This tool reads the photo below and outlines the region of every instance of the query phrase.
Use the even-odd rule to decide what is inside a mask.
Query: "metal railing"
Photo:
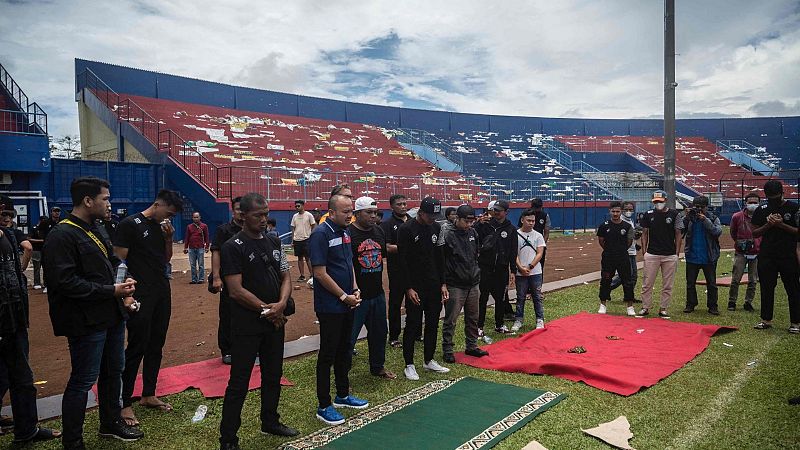
[[[455,150],[453,146],[430,132],[423,130],[408,128],[393,129],[395,139],[400,143],[423,145],[429,147],[452,162],[456,164],[463,169],[464,165],[463,160],[463,154]]]
[[[2,110],[7,112],[18,113],[25,117],[18,116],[13,118],[3,113],[4,118],[0,122],[0,126],[8,124],[9,128],[13,128],[18,130],[23,129],[26,131],[13,131],[12,129],[0,128],[0,132],[32,134],[42,134],[47,135],[47,115],[41,107],[35,102],[30,102],[28,97],[1,63],[0,66],[0,84],[9,95],[12,100],[20,110],[16,111]]]

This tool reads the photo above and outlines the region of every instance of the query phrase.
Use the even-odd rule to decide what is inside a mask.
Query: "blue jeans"
[[[517,294],[516,313],[516,320],[524,320],[524,308],[526,296],[530,291],[534,306],[536,318],[544,321],[543,304],[541,294],[541,290],[543,282],[543,274],[535,274],[537,275],[524,276],[516,275],[515,282]]]
[[[14,434],[16,439],[23,440],[31,438],[37,431],[38,413],[36,401],[37,392],[33,384],[33,374],[29,364],[29,345],[27,328],[18,329],[13,335],[4,335],[0,341],[0,363],[7,372],[7,379],[1,381],[7,386],[2,386],[3,390],[10,389],[12,413],[14,417]]]
[[[368,334],[367,338],[369,353],[369,358],[370,372],[374,375],[379,375],[384,368],[385,358],[385,350],[388,333],[388,328],[386,316],[387,311],[385,295],[382,293],[377,296],[369,299],[363,299],[359,306],[354,310],[354,320],[351,338],[351,350],[355,344],[362,326],[366,326]]]
[[[71,373],[62,400],[63,443],[74,442],[82,438],[88,392],[96,380],[98,388],[99,417],[101,427],[109,427],[120,419],[122,383],[121,376],[124,365],[125,322],[121,321],[116,325],[109,329],[82,336],[70,336],[68,340],[71,362]]]
[[[205,278],[204,263],[204,248],[189,248],[188,252],[189,262],[191,270],[191,281],[194,283],[202,282]]]
[[[628,255],[630,260],[631,268],[631,278],[632,287],[635,288],[637,282],[638,276],[638,270],[637,263],[635,255]],[[618,287],[622,285],[622,281],[618,273],[612,279],[610,287],[612,291]]]

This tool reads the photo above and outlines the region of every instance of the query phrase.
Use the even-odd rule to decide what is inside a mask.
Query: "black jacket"
[[[8,241],[10,252],[7,256],[0,261],[0,336],[8,336],[28,327],[28,313],[29,315],[27,288],[27,280],[21,268],[20,255],[18,251],[18,242],[13,229],[0,227],[0,231],[3,235],[0,239]]]
[[[475,227],[479,237],[480,245],[480,253],[478,261],[483,272],[493,272],[502,271],[508,268],[513,274],[516,269],[516,262],[518,242],[517,239],[516,227],[507,219],[500,223],[493,217],[489,222],[475,224]]]
[[[445,267],[444,272],[445,283],[449,286],[464,288],[470,288],[480,283],[480,271],[477,261],[479,250],[477,232],[472,228],[462,231],[449,222],[442,225],[439,243],[442,247]]]
[[[120,261],[113,253],[111,243],[104,239],[95,224],[89,225],[72,215],[68,218],[82,228],[63,223],[56,225],[50,232],[44,245],[43,256],[44,273],[48,288],[49,312],[55,336],[80,336],[110,328],[128,317],[120,299],[114,296],[114,285],[116,269]],[[89,237],[87,231],[94,233],[105,247],[108,257],[103,252],[94,240]]]

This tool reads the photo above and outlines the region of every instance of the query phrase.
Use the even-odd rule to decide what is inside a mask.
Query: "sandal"
[[[402,348],[402,344],[400,341],[396,340],[390,342],[390,346],[393,348]]]
[[[792,324],[788,329],[788,332],[792,334],[800,334],[800,326]]]
[[[389,371],[384,368],[379,373],[375,374],[373,374],[374,376],[383,378],[388,379],[396,379],[397,375],[392,372]]]
[[[53,429],[41,427],[37,427],[35,433],[31,437],[24,439],[16,439],[12,442],[16,443],[16,444],[50,440],[60,438],[62,434],[61,431]]]
[[[772,324],[767,322],[761,321],[754,326],[754,329],[757,329],[762,330],[772,328]]]

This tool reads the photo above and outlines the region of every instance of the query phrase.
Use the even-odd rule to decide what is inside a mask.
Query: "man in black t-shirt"
[[[631,267],[628,255],[628,251],[634,239],[634,231],[630,223],[622,220],[622,203],[618,201],[611,201],[609,208],[611,219],[606,221],[597,228],[597,233],[599,244],[603,249],[601,263],[601,279],[599,295],[600,303],[598,314],[605,314],[607,310],[607,302],[611,297],[611,282],[616,272],[621,277],[624,294],[624,300],[627,306],[626,310],[627,316],[635,316],[633,305],[634,298],[633,285],[630,280],[631,274]]]
[[[659,317],[669,318],[668,308],[671,300],[674,280],[682,238],[677,211],[666,207],[666,192],[660,190],[654,192],[652,201],[655,207],[643,214],[640,224],[643,228],[642,245],[645,250],[644,259],[644,272],[642,292],[642,308],[639,315],[648,316],[652,303],[653,289],[656,277],[660,268],[662,276],[662,290],[660,304]]]
[[[51,208],[50,217],[44,216],[40,217],[39,223],[31,231],[29,236],[33,251],[32,258],[34,270],[34,289],[46,288],[46,284],[41,276],[42,247],[47,236],[51,228],[57,224],[60,220],[61,209],[58,206]]]
[[[171,286],[165,275],[166,265],[172,257],[172,237],[175,230],[169,220],[182,210],[183,202],[177,191],[161,190],[152,205],[142,212],[127,217],[119,223],[114,241],[114,252],[121,260],[126,261],[130,275],[137,281],[135,298],[140,304],[140,310],[126,324],[128,333],[122,391],[123,407],[122,416],[130,426],[139,424],[132,409],[132,395],[137,374],[143,361],[142,377],[143,385],[140,405],[171,412],[172,407],[155,396],[156,384],[171,313]]]
[[[233,236],[242,230],[242,220],[240,206],[241,197],[234,197],[231,202],[233,216],[231,221],[217,227],[211,246],[211,284],[209,289],[212,293],[220,293],[218,332],[218,342],[223,364],[231,364],[230,348],[231,344],[231,336],[230,299],[227,291],[223,285],[223,280],[220,274],[220,254],[222,246]]]
[[[389,201],[392,213],[388,219],[382,222],[380,226],[384,233],[387,249],[386,253],[387,273],[389,284],[388,318],[389,322],[389,337],[390,345],[394,348],[401,347],[400,337],[401,327],[401,307],[404,301],[406,288],[401,283],[397,268],[400,262],[392,262],[397,256],[397,236],[399,227],[408,220],[406,197],[401,194],[395,194],[390,197]]]
[[[410,380],[419,380],[414,363],[414,343],[421,327],[423,313],[425,317],[424,344],[424,363],[423,368],[440,373],[450,372],[448,368],[442,366],[433,359],[437,343],[439,319],[443,304],[447,301],[449,294],[444,278],[444,265],[442,252],[437,243],[440,232],[440,226],[435,220],[441,212],[441,203],[436,199],[428,197],[422,200],[416,218],[405,223],[398,229],[398,251],[399,271],[402,285],[406,286],[406,327],[403,334],[403,351],[405,363],[404,375]]]
[[[751,223],[754,228],[752,232],[754,238],[762,237],[759,256],[758,273],[761,286],[761,321],[753,328],[760,329],[767,329],[772,327],[774,304],[774,294],[779,273],[787,294],[790,312],[790,322],[789,333],[800,334],[800,282],[798,278],[800,274],[797,257],[798,227],[800,227],[799,204],[783,199],[783,184],[776,180],[770,180],[763,185],[767,203],[759,207],[753,214]]]
[[[360,197],[355,202],[354,211],[355,221],[348,226],[348,231],[351,237],[351,245],[353,256],[353,265],[356,282],[361,291],[361,302],[355,310],[352,334],[352,345],[355,345],[362,327],[366,325],[369,354],[370,374],[389,379],[397,378],[395,374],[385,369],[385,351],[387,335],[386,301],[383,289],[383,256],[386,246],[383,230],[374,224],[378,210],[376,201],[369,197]]]
[[[243,221],[243,229],[222,245],[220,275],[225,278],[225,287],[229,291],[231,319],[237,324],[233,331],[230,351],[232,357],[229,381],[225,394],[220,429],[220,441],[222,449],[238,449],[237,433],[241,423],[241,414],[256,357],[260,356],[261,386],[261,432],[282,436],[297,436],[299,432],[279,422],[278,406],[281,388],[280,379],[282,375],[284,327],[287,320],[284,315],[291,292],[288,261],[281,247],[279,239],[265,234],[269,210],[266,200],[261,194],[250,193],[241,198],[240,205]]]

